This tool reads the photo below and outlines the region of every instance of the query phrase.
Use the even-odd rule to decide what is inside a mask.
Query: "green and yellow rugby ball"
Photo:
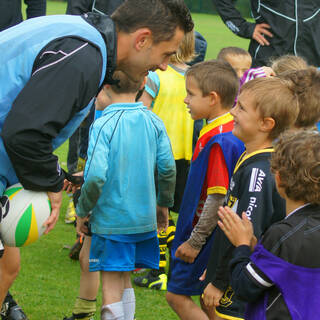
[[[50,201],[46,192],[37,192],[24,189],[21,184],[18,183],[6,189],[4,194],[7,198],[6,205],[6,209],[3,215],[0,225],[0,232],[2,240],[7,246],[16,247],[25,246],[34,242],[42,235],[45,230],[44,223],[50,215],[51,209]]]

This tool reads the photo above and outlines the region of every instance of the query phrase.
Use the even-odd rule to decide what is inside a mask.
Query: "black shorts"
[[[247,303],[239,299],[235,294],[231,287],[228,287],[224,293],[224,294],[220,301],[220,306],[216,308],[216,314],[220,317],[224,319],[238,320],[242,320],[246,318],[244,318],[246,306]]]

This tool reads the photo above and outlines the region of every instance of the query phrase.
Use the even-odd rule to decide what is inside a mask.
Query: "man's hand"
[[[189,263],[193,263],[195,259],[198,255],[200,251],[200,250],[195,249],[186,241],[179,246],[176,251],[175,254],[176,257],[179,258],[185,262]]]
[[[270,45],[269,41],[265,38],[265,35],[269,37],[273,37],[273,35],[268,29],[272,28],[269,25],[265,23],[260,23],[262,24],[256,24],[252,37],[252,39],[256,40],[259,44],[263,46],[266,45]]]
[[[165,231],[167,230],[168,226],[169,211],[167,207],[162,207],[157,205],[157,228],[158,232]]]
[[[209,308],[218,307],[220,304],[220,299],[221,299],[223,295],[223,291],[215,287],[210,283],[209,283],[205,289],[203,294],[202,297],[204,304]]]
[[[219,226],[234,246],[246,245],[250,246],[253,240],[253,227],[245,212],[242,213],[242,219],[233,211],[229,207],[225,206],[226,207],[219,207],[218,214],[221,220],[217,222]]]
[[[51,213],[48,219],[44,222],[44,226],[46,227],[44,234],[46,234],[53,229],[59,217],[60,209],[62,202],[62,191],[58,192],[48,192],[48,196],[51,204]]]
[[[88,227],[85,223],[89,220],[89,216],[82,218],[78,216],[76,218],[76,231],[78,235],[84,237],[89,232]]]

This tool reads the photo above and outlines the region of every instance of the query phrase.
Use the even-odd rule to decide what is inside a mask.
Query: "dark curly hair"
[[[313,130],[299,130],[295,132],[288,131],[281,136],[275,147],[275,151],[272,156],[271,163],[271,169],[273,173],[277,172],[280,177],[280,187],[283,188],[288,198],[297,201],[302,201],[305,203],[320,204],[320,132]]]

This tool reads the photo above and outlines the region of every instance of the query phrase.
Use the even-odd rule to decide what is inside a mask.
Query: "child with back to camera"
[[[253,249],[253,244],[258,242],[253,233],[253,227],[246,214],[242,214],[242,219],[227,207],[218,209],[221,220],[218,224],[228,238],[235,247],[230,265],[231,279],[232,288],[239,297],[248,303],[246,315],[247,320],[270,320],[303,319],[308,320],[315,319],[320,313],[319,301],[320,297],[320,257],[319,250],[315,250],[320,244],[320,135],[317,131],[299,130],[295,132],[288,132],[279,139],[271,160],[271,166],[279,193],[286,200],[286,218],[274,224],[267,230],[258,244]]]
[[[130,272],[137,267],[157,268],[159,263],[159,250],[156,229],[162,230],[166,228],[168,223],[168,208],[173,204],[173,193],[175,182],[175,166],[170,144],[162,121],[141,103],[135,103],[135,97],[141,85],[128,79],[123,73],[115,72],[114,77],[120,81],[119,85],[105,85],[104,92],[109,97],[111,104],[103,112],[101,117],[95,121],[91,129],[88,153],[88,159],[84,174],[85,181],[81,190],[81,194],[76,208],[77,214],[77,231],[82,234],[88,230],[84,224],[91,209],[90,224],[92,234],[89,264],[90,271],[101,271],[103,297],[102,301],[101,320],[116,319],[133,320],[135,308],[135,299],[130,280]],[[155,193],[154,171],[156,166],[158,171],[158,198]]]
[[[161,118],[165,125],[171,144],[176,165],[176,184],[174,198],[174,205],[170,208],[169,217],[169,226],[166,232],[161,232],[158,234],[160,250],[160,260],[159,269],[151,270],[146,274],[135,278],[134,283],[138,286],[161,290],[167,290],[167,276],[166,272],[167,262],[167,247],[171,248],[172,241],[174,237],[176,227],[170,212],[178,213],[182,199],[192,155],[192,148],[194,132],[194,122],[190,115],[187,111],[183,100],[186,94],[184,75],[188,67],[187,62],[191,62],[195,55],[195,42],[193,30],[185,35],[177,52],[170,57],[168,68],[164,71],[160,71],[149,72],[146,84],[145,89],[140,100],[158,116]]]
[[[80,279],[79,294],[75,301],[71,317],[64,317],[64,320],[73,320],[77,319],[88,320],[92,320],[96,312],[96,298],[100,284],[100,277],[98,271],[94,272],[89,272],[89,260],[91,241],[92,234],[90,231],[80,238],[82,244],[79,252],[80,274]],[[103,110],[111,104],[110,95],[106,94],[107,87],[103,86],[95,101],[95,108],[96,118],[101,117]],[[74,195],[74,205],[76,206],[81,190],[79,188]],[[143,89],[143,87],[138,93],[135,100],[137,101]],[[142,88],[146,80],[146,78],[141,86]]]

